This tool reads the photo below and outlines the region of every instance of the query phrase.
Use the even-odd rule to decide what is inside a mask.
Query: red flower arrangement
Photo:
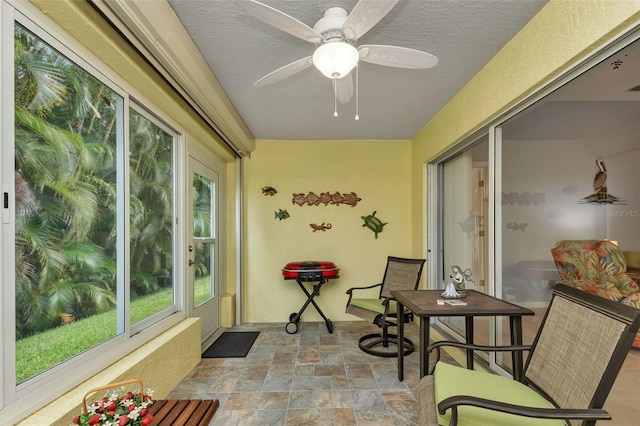
[[[153,417],[148,411],[148,407],[153,404],[152,395],[154,391],[147,389],[146,395],[142,391],[136,393],[129,391],[124,394],[124,385],[119,392],[114,392],[93,403],[87,407],[85,406],[82,414],[73,418],[73,423],[78,425],[85,426],[146,426],[151,423]]]

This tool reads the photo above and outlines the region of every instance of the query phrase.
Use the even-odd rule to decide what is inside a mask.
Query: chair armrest
[[[351,288],[346,291],[346,294],[351,294],[353,290],[360,290],[369,289],[381,286],[382,284],[383,283],[379,283],[370,286],[362,287],[355,287]]]
[[[353,297],[353,290],[362,290],[369,289],[382,286],[382,283],[378,283],[370,286],[362,287],[354,287],[347,290],[346,292],[349,296],[346,306],[348,307],[350,305],[352,297]]]
[[[452,409],[450,425],[457,425],[457,407],[462,405],[471,406],[522,416],[536,418],[552,419],[577,420],[612,420],[611,416],[605,409],[576,409],[546,408],[528,407],[468,396],[452,396],[441,401],[438,405],[438,410],[441,415],[445,414],[446,410]]]
[[[478,350],[490,352],[507,352],[528,351],[531,349],[531,345],[514,345],[494,346],[476,345],[453,341],[439,341],[427,347],[427,352],[430,353],[434,350],[436,351],[436,357],[432,367],[431,366],[427,374],[432,375],[436,365],[439,361],[441,352],[439,347],[448,346],[464,349]]]

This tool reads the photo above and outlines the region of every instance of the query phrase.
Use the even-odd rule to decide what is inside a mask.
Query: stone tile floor
[[[397,376],[397,359],[371,356],[358,349],[358,339],[365,334],[379,331],[378,327],[362,322],[335,322],[332,335],[328,332],[324,322],[300,323],[298,333],[291,335],[285,331],[285,324],[247,324],[234,327],[228,331],[261,331],[248,356],[244,358],[204,359],[166,398],[216,398],[220,400],[220,407],[210,425],[286,425],[415,425],[417,421],[414,391],[419,378],[419,359],[416,352],[405,358],[405,381],[399,382]],[[408,324],[405,333],[417,346],[419,341],[417,324]]]
[[[328,333],[324,322],[301,323],[297,334],[290,335],[284,330],[285,323],[247,324],[234,327],[228,331],[261,331],[247,358],[205,359],[166,397],[179,399],[216,398],[220,400],[220,407],[210,424],[230,426],[275,425],[293,426],[302,425],[416,425],[417,419],[414,392],[419,379],[419,363],[418,352],[405,357],[405,380],[401,383],[397,378],[397,359],[368,356],[357,347],[360,336],[380,330],[375,326],[362,322],[334,322],[334,333]],[[605,423],[612,426],[637,425],[640,414],[640,350],[631,350],[605,405],[615,419]],[[406,334],[417,346],[419,341],[417,323],[406,324]],[[442,358],[447,362],[456,362],[446,355]]]

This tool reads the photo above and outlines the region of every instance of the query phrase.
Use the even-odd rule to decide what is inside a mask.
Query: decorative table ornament
[[[466,297],[465,282],[466,281],[473,283],[471,269],[462,270],[458,265],[451,266],[452,275],[450,275],[448,282],[443,292],[441,295],[446,298],[462,298]]]

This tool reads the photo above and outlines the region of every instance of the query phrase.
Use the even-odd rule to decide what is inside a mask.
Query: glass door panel
[[[188,261],[190,268],[191,285],[189,287],[190,316],[197,316],[201,318],[202,342],[210,337],[219,327],[219,307],[217,267],[218,263],[216,234],[217,226],[216,213],[218,174],[191,156],[190,162],[192,181],[191,201],[192,211],[192,239],[189,246]]]
[[[442,257],[439,265],[439,288],[444,289],[452,272],[451,268],[455,265],[459,266],[463,271],[469,269],[471,273],[472,282],[466,281],[465,288],[487,292],[488,250],[486,225],[488,212],[488,138],[486,137],[441,164],[441,181],[440,188],[441,212],[439,221],[442,231]],[[465,332],[464,318],[444,317],[439,319],[439,323],[449,332],[463,339]],[[474,332],[476,343],[487,344],[489,339],[491,322],[486,318],[476,318],[474,324]]]
[[[194,307],[198,306],[215,296],[214,291],[214,283],[212,271],[214,246],[210,243],[195,243],[195,278],[193,292]]]

